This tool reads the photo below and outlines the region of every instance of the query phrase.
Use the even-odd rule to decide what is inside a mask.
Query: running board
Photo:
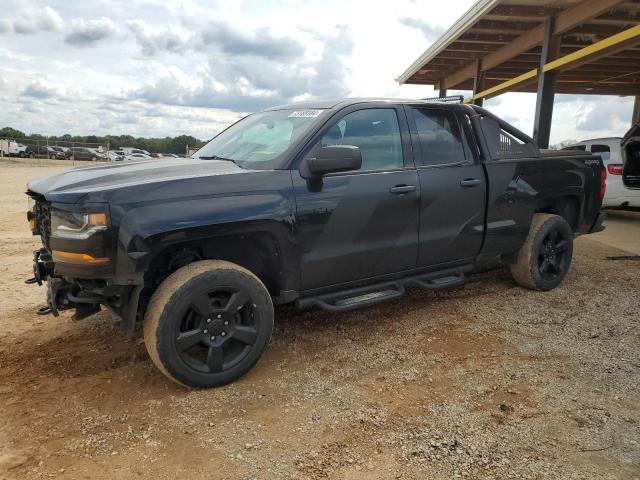
[[[462,285],[465,281],[465,277],[463,272],[459,272],[459,273],[442,277],[434,278],[426,280],[418,279],[415,280],[414,283],[419,286],[426,289],[430,289],[434,290]]]
[[[462,285],[465,280],[465,273],[472,270],[472,265],[439,271],[371,285],[303,298],[297,300],[297,307],[302,308],[317,307],[328,311],[341,312],[374,305],[389,300],[398,298],[404,295],[406,286],[415,285],[425,289],[435,290]]]

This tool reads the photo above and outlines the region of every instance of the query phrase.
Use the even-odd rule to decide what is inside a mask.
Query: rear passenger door
[[[482,245],[486,187],[485,175],[482,167],[472,154],[457,115],[452,110],[428,106],[407,107],[414,148],[414,153],[421,191],[419,230],[419,247],[418,266],[432,266],[459,261],[468,261],[478,254]]]

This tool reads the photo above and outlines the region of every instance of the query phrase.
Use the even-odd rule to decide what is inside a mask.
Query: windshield
[[[274,168],[281,161],[281,157],[302,135],[306,133],[323,110],[292,110],[262,111],[246,117],[222,132],[194,154],[193,158],[232,160],[240,165],[250,168]]]

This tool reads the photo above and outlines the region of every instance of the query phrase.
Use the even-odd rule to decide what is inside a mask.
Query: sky
[[[0,127],[11,126],[27,133],[92,135],[125,134],[148,137],[188,134],[205,140],[248,113],[276,105],[302,100],[368,96],[414,98],[437,96],[430,86],[400,85],[394,80],[441,34],[473,4],[472,0],[425,1],[397,0],[382,2],[339,0],[206,1],[190,0],[80,0],[0,0]],[[564,140],[623,135],[629,127],[633,102],[631,97],[557,95],[552,127],[551,144]],[[536,95],[509,93],[484,102],[486,107],[531,135]]]

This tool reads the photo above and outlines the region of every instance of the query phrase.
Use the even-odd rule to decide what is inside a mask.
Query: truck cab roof
[[[395,105],[402,104],[414,105],[419,104],[445,106],[449,108],[457,108],[474,107],[471,105],[464,105],[456,103],[446,102],[438,102],[431,99],[427,100],[423,99],[404,99],[376,97],[358,97],[354,98],[336,99],[298,102],[276,106],[266,109],[266,111],[296,109],[339,109],[353,105],[364,103],[386,103]]]

